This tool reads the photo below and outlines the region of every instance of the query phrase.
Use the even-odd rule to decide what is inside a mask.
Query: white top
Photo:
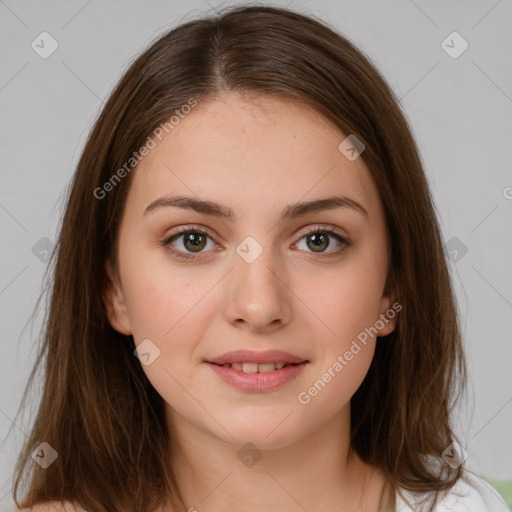
[[[450,490],[448,493],[440,491],[438,501],[435,512],[511,512],[511,509],[497,490],[481,477],[467,469],[465,469],[462,476]],[[395,512],[414,512],[415,510],[406,503],[397,492],[396,497],[396,507]],[[413,507],[416,500],[420,501],[421,497],[412,492],[401,489],[402,492]]]
[[[497,490],[482,478],[469,470],[465,469],[462,476],[450,490],[447,494],[443,495],[440,491],[440,497],[434,512],[511,512],[512,509],[508,506]],[[403,501],[400,495],[396,493],[396,505],[395,512],[416,512],[416,510]],[[413,507],[418,499],[415,495],[416,494],[401,488],[402,492]],[[38,510],[42,512],[49,509],[40,507]],[[8,511],[19,512],[17,508],[13,508]]]

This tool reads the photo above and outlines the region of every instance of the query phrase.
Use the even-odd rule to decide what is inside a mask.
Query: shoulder
[[[497,490],[481,476],[468,469],[465,469],[462,477],[447,494],[443,500],[443,504],[449,511],[451,506],[454,511],[459,511],[463,512],[475,510],[486,512],[510,512],[510,508]]]
[[[440,494],[437,506],[436,505],[435,512],[510,512],[510,508],[496,489],[482,477],[465,468],[462,476],[449,491]],[[398,509],[402,512],[408,512],[415,509],[409,507],[409,505],[397,496],[398,502]],[[402,489],[408,501],[412,504],[418,499],[414,494]]]
[[[72,503],[68,501],[63,502],[55,500],[56,501],[52,501],[43,503],[39,503],[29,508],[23,508],[18,512],[88,512],[78,505]],[[13,509],[13,512],[17,511],[19,509]]]

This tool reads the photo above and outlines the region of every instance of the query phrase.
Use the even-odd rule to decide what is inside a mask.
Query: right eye
[[[162,245],[168,248],[172,253],[181,258],[188,259],[194,259],[200,256],[195,255],[204,252],[209,252],[202,249],[207,248],[209,241],[211,244],[210,249],[215,248],[216,245],[212,238],[203,230],[198,228],[180,228],[178,231],[167,237],[162,241]]]

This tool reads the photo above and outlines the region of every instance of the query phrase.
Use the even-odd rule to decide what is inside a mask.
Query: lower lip
[[[212,363],[207,363],[217,374],[224,381],[241,390],[249,392],[258,392],[267,391],[275,389],[289,381],[295,378],[301,373],[308,362],[304,362],[297,365],[291,365],[271,372],[263,373],[256,372],[252,373],[247,373],[227,367],[220,366]]]

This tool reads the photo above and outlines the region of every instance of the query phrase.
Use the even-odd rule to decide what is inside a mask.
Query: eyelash
[[[161,241],[161,245],[178,257],[186,261],[189,260],[194,260],[201,257],[202,252],[194,254],[188,253],[172,248],[171,243],[181,236],[192,233],[207,237],[216,242],[207,232],[200,228],[190,227],[185,228],[180,228],[174,233]],[[326,253],[317,253],[311,252],[311,254],[316,254],[320,255],[324,254],[324,257],[334,256],[340,254],[345,249],[351,245],[350,241],[338,233],[333,230],[327,225],[321,225],[302,234],[297,243],[304,238],[313,234],[326,234],[336,239],[340,243],[342,247],[334,252]]]

